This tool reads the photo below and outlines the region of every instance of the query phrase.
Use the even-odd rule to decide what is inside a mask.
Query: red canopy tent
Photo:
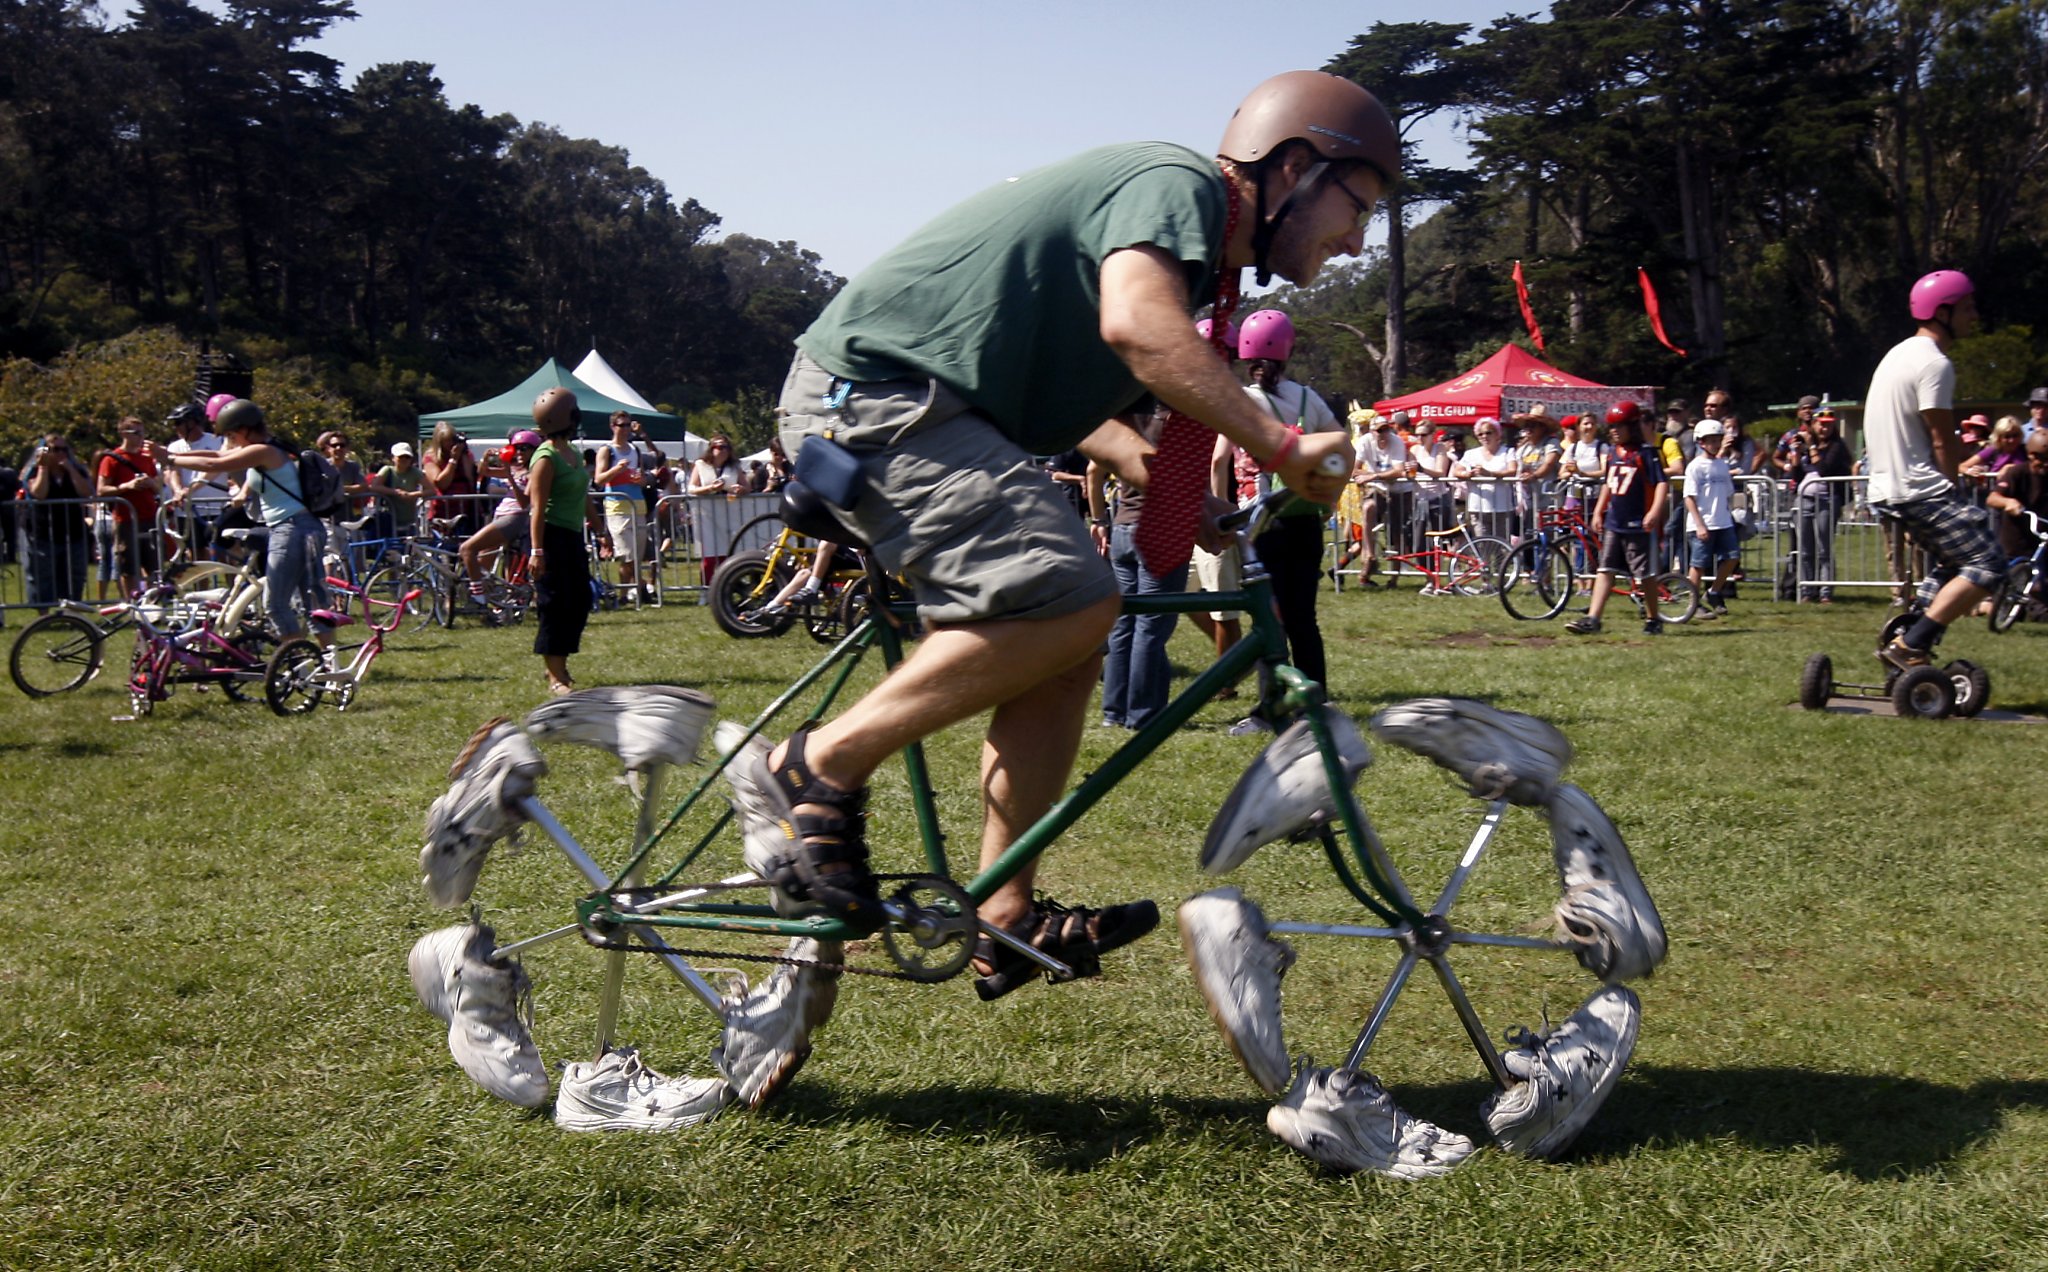
[[[1440,385],[1374,404],[1374,409],[1383,414],[1398,410],[1407,410],[1416,422],[1469,426],[1482,416],[1501,417],[1503,390],[1511,394],[1518,389],[1607,388],[1550,366],[1518,346],[1509,343],[1472,370]]]

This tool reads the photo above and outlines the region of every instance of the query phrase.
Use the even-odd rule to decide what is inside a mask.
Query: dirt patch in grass
[[[1450,633],[1435,638],[1428,642],[1433,646],[1447,648],[1483,648],[1501,646],[1511,646],[1531,648],[1545,648],[1558,643],[1558,638],[1551,636],[1535,636],[1521,637],[1505,636],[1475,630]]]

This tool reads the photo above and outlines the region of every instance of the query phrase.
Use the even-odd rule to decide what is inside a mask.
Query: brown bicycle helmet
[[[1362,161],[1375,169],[1390,186],[1400,172],[1401,144],[1398,130],[1388,111],[1369,91],[1352,81],[1325,72],[1304,70],[1281,73],[1262,82],[1242,101],[1226,129],[1217,153],[1222,157],[1245,163],[1266,159],[1287,141],[1299,139],[1312,147],[1326,161]]]
[[[555,387],[546,390],[536,398],[532,411],[533,422],[544,436],[554,436],[570,432],[580,424],[580,411],[574,394],[565,388]]]

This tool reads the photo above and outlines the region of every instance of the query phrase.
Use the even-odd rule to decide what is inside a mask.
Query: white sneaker
[[[1197,982],[1212,1015],[1230,1047],[1254,1082],[1269,1095],[1279,1095],[1288,1088],[1292,1069],[1283,1039],[1280,1006],[1281,979],[1297,957],[1292,947],[1270,935],[1260,909],[1233,886],[1190,897],[1178,910],[1179,931]]]
[[[716,703],[708,696],[695,690],[667,685],[628,685],[585,688],[546,702],[527,715],[525,726],[535,737],[557,738],[614,753],[628,771],[640,771],[657,762],[680,766],[695,762],[703,732],[713,719]]]
[[[1336,803],[1309,721],[1302,718],[1273,740],[1246,770],[1219,809],[1206,834],[1199,860],[1206,873],[1221,874],[1233,869],[1259,847],[1287,837],[1335,815]],[[1370,751],[1353,721],[1341,711],[1327,705],[1320,710],[1331,732],[1347,782],[1354,788],[1359,774],[1370,764]]]
[[[1614,985],[1600,989],[1558,1027],[1536,1035],[1523,1031],[1519,1045],[1501,1054],[1505,1067],[1523,1081],[1490,1097],[1481,1110],[1494,1137],[1503,1148],[1537,1158],[1555,1158],[1571,1145],[1613,1089],[1636,1045],[1641,1011],[1640,1000],[1626,987]]]
[[[1261,733],[1274,733],[1272,725],[1259,716],[1248,716],[1230,727],[1227,731],[1230,737],[1249,736]]]
[[[726,1000],[726,1029],[710,1054],[713,1062],[732,1088],[736,1098],[749,1109],[758,1108],[788,1085],[811,1053],[810,1036],[828,1020],[836,1000],[840,973],[783,963],[753,991]],[[785,949],[786,956],[824,962],[838,962],[843,955],[843,944],[794,937]]]
[[[555,1125],[567,1131],[635,1130],[666,1131],[691,1126],[714,1117],[735,1099],[731,1087],[721,1078],[666,1077],[645,1065],[635,1048],[609,1048],[597,1062],[572,1062],[564,1067],[556,1100]]]
[[[1546,804],[1573,752],[1569,743],[1555,727],[1532,716],[1498,709],[1472,699],[1426,698],[1401,702],[1374,715],[1368,725],[1378,737],[1426,756],[1463,779],[1470,794],[1481,799],[1503,798],[1520,805]]]
[[[758,786],[754,775],[765,770],[772,745],[766,738],[758,735],[748,740],[723,771],[732,793],[731,800],[742,832],[744,861],[748,869],[765,880],[772,880],[797,844],[794,828],[779,816],[775,806]],[[731,753],[745,734],[746,727],[734,721],[721,721],[714,731],[714,745],[720,755]],[[789,916],[793,908],[779,888],[770,888],[770,902],[778,914]]]
[[[540,1107],[547,1102],[548,1080],[530,1030],[530,982],[518,962],[493,962],[494,934],[486,925],[463,925],[430,933],[415,943],[408,959],[412,982],[423,1006],[449,1025],[448,1043],[452,1055],[464,1072],[491,1094],[521,1107]]]
[[[519,725],[498,718],[485,724],[471,738],[450,771],[450,788],[431,805],[427,821],[427,839],[419,858],[423,886],[435,904],[447,909],[468,901],[489,849],[499,840],[516,834],[527,819],[517,803],[533,794],[538,779],[547,773],[547,765]]]
[[[1372,1075],[1348,1068],[1312,1068],[1305,1062],[1288,1093],[1268,1111],[1268,1129],[1289,1146],[1327,1167],[1347,1171],[1368,1171],[1401,1179],[1421,1179],[1445,1175],[1474,1151],[1475,1145],[1467,1138],[1404,1113]]]
[[[1553,912],[1564,938],[1576,945],[1580,965],[1611,984],[1648,975],[1666,956],[1668,945],[1661,918],[1617,829],[1592,798],[1574,784],[1560,785],[1547,808],[1553,843],[1554,860],[1564,893]]]

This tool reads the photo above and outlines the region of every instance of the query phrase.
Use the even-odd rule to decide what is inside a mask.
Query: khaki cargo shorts
[[[825,435],[860,458],[865,488],[853,510],[833,508],[833,514],[869,543],[886,569],[908,580],[924,622],[947,624],[1003,619],[1049,619],[1083,610],[1118,592],[1112,569],[1093,547],[1086,525],[1028,453],[936,379],[854,383],[836,406],[827,403],[845,385],[800,351],[785,382],[778,411],[782,446],[795,461],[808,437]]]

